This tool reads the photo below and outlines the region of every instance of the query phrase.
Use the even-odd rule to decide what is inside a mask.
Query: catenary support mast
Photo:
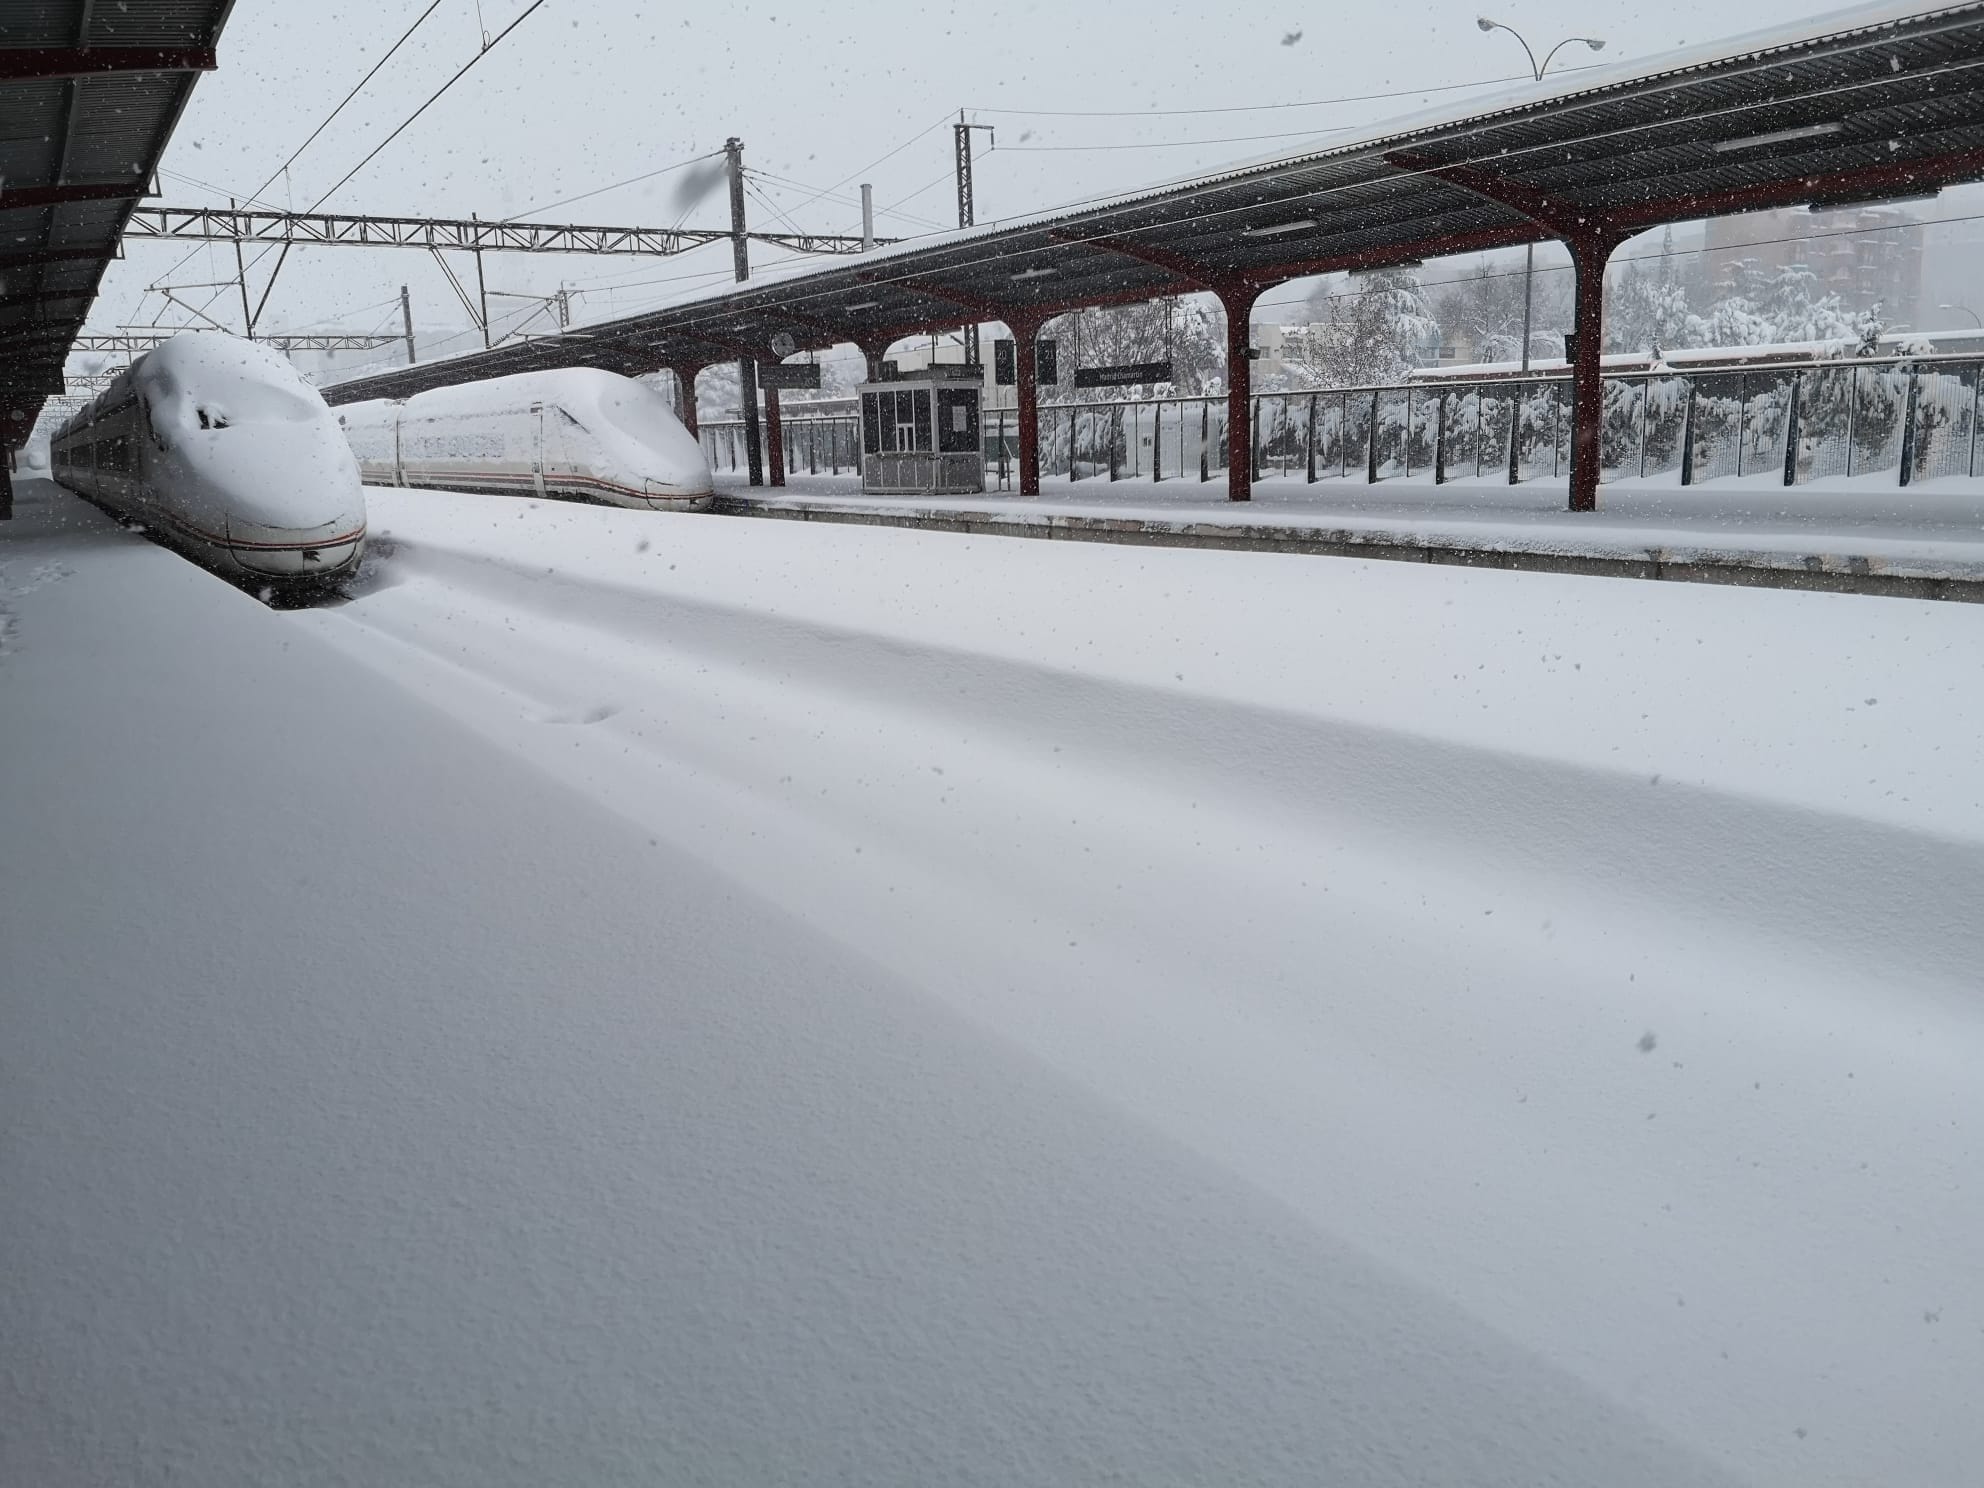
[[[729,182],[735,279],[741,283],[749,278],[749,261],[741,139],[732,136],[726,141],[725,151]],[[740,402],[746,442],[749,484],[754,487],[763,486],[764,478],[755,358],[745,355],[738,361]]]

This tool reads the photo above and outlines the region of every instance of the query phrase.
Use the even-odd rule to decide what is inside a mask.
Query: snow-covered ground
[[[1840,570],[1868,565],[1906,576],[1984,578],[1984,479],[1943,479],[1899,489],[1889,473],[1786,488],[1770,475],[1681,487],[1673,475],[1606,484],[1596,513],[1569,513],[1566,481],[1536,480],[1512,486],[1502,479],[1307,482],[1298,474],[1261,479],[1249,503],[1228,502],[1223,475],[1209,482],[1044,478],[1037,499],[997,489],[975,497],[919,498],[863,496],[856,475],[791,474],[784,488],[751,488],[737,472],[717,471],[718,493],[768,503],[835,507],[892,514],[996,513],[1000,520],[1051,526],[1059,519],[1322,532],[1337,538],[1636,560],[1658,552],[1666,562],[1735,558],[1765,566],[1797,567],[1815,559]]]
[[[2,1479],[235,1481],[1965,1483],[1984,1452],[1984,1194],[1975,1182],[1984,1046],[1984,616],[1967,606],[1264,555],[1048,543],[371,491],[377,561],[348,604],[277,614],[35,485],[0,550],[0,1114]]]

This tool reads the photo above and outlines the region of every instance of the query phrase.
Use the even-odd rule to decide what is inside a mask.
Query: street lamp
[[[1540,82],[1558,51],[1574,42],[1580,42],[1594,52],[1601,51],[1606,44],[1603,39],[1583,36],[1568,37],[1553,46],[1539,65],[1533,50],[1524,37],[1512,27],[1480,15],[1477,20],[1478,29],[1487,34],[1500,29],[1514,37],[1523,48],[1535,79]],[[1524,307],[1521,370],[1527,372],[1530,366],[1531,321],[1533,297],[1533,267],[1534,243],[1525,246]]]
[[[1953,304],[1942,304],[1937,307],[1942,310],[1958,312],[1970,316],[1980,331],[1984,331],[1984,317],[1980,317],[1976,311],[1965,305]]]

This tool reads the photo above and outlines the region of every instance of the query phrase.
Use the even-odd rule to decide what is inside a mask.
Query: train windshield
[[[676,422],[667,399],[653,390],[634,384],[624,389],[616,389],[601,396],[596,406],[608,423],[629,436],[646,441],[652,440],[659,430]]]

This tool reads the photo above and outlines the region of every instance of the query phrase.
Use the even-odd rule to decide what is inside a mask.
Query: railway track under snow
[[[666,517],[402,492],[375,494],[376,566],[347,604],[293,617],[566,784],[781,904],[1121,1108],[1740,1471],[1773,1481],[1815,1422],[1833,1448],[1810,1482],[1893,1473],[1951,1482],[1976,1442],[1952,1430],[1984,1369],[1983,1285],[1972,1257],[1984,1193],[1962,1182],[1984,1105],[1972,1073],[1984,1043],[1973,973],[1984,947],[1984,816],[1977,764],[1984,640],[1968,607],[1580,579]]]

